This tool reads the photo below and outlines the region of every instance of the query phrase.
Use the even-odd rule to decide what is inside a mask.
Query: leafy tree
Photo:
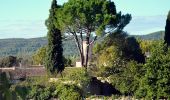
[[[81,64],[85,67],[87,68],[88,60],[89,47],[91,43],[92,43],[97,39],[97,36],[103,36],[104,35],[110,32],[114,32],[116,30],[121,30],[129,23],[131,19],[131,15],[128,14],[124,15],[121,14],[116,12],[116,8],[114,2],[106,0],[69,0],[68,2],[64,4],[61,8],[57,10],[60,13],[56,15],[58,19],[56,24],[59,26],[63,33],[64,32],[70,34],[73,36],[77,45],[79,53],[81,60]],[[83,42],[85,39],[86,43],[87,46],[85,54],[83,52]],[[96,35],[98,35],[93,38],[91,38],[93,34],[94,32]],[[107,32],[106,30],[107,28]]]
[[[113,33],[108,35],[103,41],[105,43],[101,44],[100,45],[102,46],[98,46],[100,50],[98,52],[96,56],[98,56],[99,60],[102,59],[102,60],[98,62],[101,62],[105,61],[109,62],[113,62],[116,58],[120,58],[128,61],[132,60],[136,61],[140,63],[144,63],[145,62],[145,58],[139,45],[139,44],[134,37],[130,37],[124,32],[119,33],[119,32],[117,33]],[[107,59],[105,60],[99,57],[103,57],[102,56]],[[109,55],[113,55],[109,57],[108,57]],[[109,52],[106,51],[110,50],[109,51]]]
[[[144,63],[145,61],[145,59],[144,54],[143,54],[139,44],[135,38],[133,37],[127,37],[125,40],[124,46],[121,47],[123,47],[122,54],[123,52],[123,57],[124,57],[128,60],[133,60],[138,62],[139,63]]]
[[[149,40],[138,40],[141,50],[142,48],[142,53],[149,52],[151,51],[152,46],[155,41]]]
[[[17,57],[11,56],[7,56],[9,57],[4,57],[0,62],[0,67],[11,67],[19,65],[18,64]]]
[[[120,59],[118,67],[114,66],[113,65],[110,71],[111,72],[109,77],[112,84],[112,85],[124,95],[129,95],[133,96],[136,90],[139,86],[139,82],[138,81],[141,76],[142,78],[143,72],[143,68],[142,64],[138,64],[138,63],[134,61],[126,62],[122,63]],[[108,69],[107,72],[109,71]]]
[[[138,42],[137,42],[135,38],[131,37],[130,37],[124,32],[120,32],[122,33],[113,33],[109,34],[106,38],[104,38],[103,42],[99,42],[101,43],[96,45],[94,50],[96,53],[96,58],[95,60],[98,67],[97,71],[94,72],[100,77],[107,78],[108,78],[114,87],[122,93],[122,94],[127,95],[133,95],[137,88],[138,88],[138,83],[139,85],[138,79],[143,72],[143,68],[142,64],[137,64],[140,63],[144,63],[145,61],[144,55],[143,55]]]
[[[111,61],[113,61],[119,57],[118,52],[118,50],[115,46],[111,46],[105,49],[105,50],[101,55],[100,57],[99,55],[99,63],[100,61],[99,65],[100,67],[101,65],[100,64],[103,64],[105,66],[112,66],[113,64],[113,62]]]
[[[170,48],[167,52],[167,48],[166,45],[162,44],[164,43],[162,42],[159,43],[152,46],[154,46],[154,50],[151,53],[151,57],[149,58],[144,66],[145,72],[143,76],[143,77],[140,78],[138,91],[137,89],[136,94],[136,95],[140,97],[145,97],[149,99],[170,99],[170,85],[169,87],[170,81]]]
[[[169,47],[170,45],[170,38],[169,40],[170,36],[170,11],[169,11],[166,22],[165,33],[165,38],[164,36],[165,44],[166,42]]]
[[[33,64],[39,65],[40,63],[41,65],[45,63],[44,62],[46,55],[46,47],[41,47],[41,48],[37,50],[37,52],[33,55],[32,59],[33,57]]]
[[[46,21],[46,25],[48,29],[48,35],[47,33],[48,39],[47,52],[45,64],[46,67],[48,72],[52,74],[55,74],[57,71],[57,73],[61,73],[64,69],[63,54],[62,42],[62,38],[60,30],[56,27],[55,23],[57,19],[56,19],[55,15],[58,14],[54,11],[58,8],[56,0],[53,0],[52,3],[50,11],[50,13],[49,17]]]

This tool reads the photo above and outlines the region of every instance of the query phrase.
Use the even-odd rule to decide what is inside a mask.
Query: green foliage
[[[37,76],[33,77],[26,78],[26,81],[21,84],[30,85],[47,85],[48,84],[48,80],[49,80],[48,76],[38,76],[36,77]]]
[[[123,15],[120,13],[117,14],[116,12],[116,8],[114,2],[105,0],[92,0],[88,1],[82,0],[70,0],[69,2],[65,3],[61,9],[59,9],[60,14],[57,15],[59,19],[58,20],[58,24],[63,31],[66,31],[69,25],[70,26],[71,26],[74,31],[79,32],[79,30],[84,29],[86,29],[92,32],[94,32],[95,31],[97,35],[102,35],[106,27],[108,28],[112,28],[113,29],[117,27],[121,30],[128,24],[131,19],[131,17],[129,14],[125,15]],[[92,26],[93,27],[88,27],[88,26]],[[80,26],[76,26],[79,25],[80,23]],[[125,22],[120,22],[123,21]]]
[[[47,82],[49,84],[44,84],[39,82],[35,84],[34,82],[38,80],[32,79],[29,81],[28,81],[13,85],[11,89],[15,94],[17,98],[17,100],[25,100],[29,99],[38,100],[48,100],[53,98],[57,99],[66,100],[64,99],[71,100],[81,100],[82,94],[83,93],[81,88],[79,87],[75,84],[71,84],[69,85],[64,83],[64,81],[58,81],[55,83],[51,83],[47,81],[43,81],[43,82]]]
[[[128,62],[122,59],[118,58],[113,61],[112,62],[111,66],[101,66],[97,71],[95,70],[97,74],[98,77],[102,77],[102,78],[107,80],[108,81],[114,86],[116,90],[121,91],[119,92],[123,95],[128,95],[133,96],[138,88],[139,86],[139,82],[140,78],[144,75],[144,71],[143,66],[142,64],[139,64],[135,61],[128,61]]]
[[[67,67],[63,72],[63,78],[56,78],[58,79],[57,82],[49,82],[49,78],[45,76],[41,77],[30,77],[25,80],[27,81],[21,82],[12,86],[11,89],[19,100],[31,99],[36,100],[48,100],[53,98],[58,99],[65,100],[81,100],[82,97],[84,93],[84,87],[86,87],[90,79],[89,79],[90,77],[86,74],[85,69],[81,68],[71,68]]]
[[[97,68],[98,68],[95,72],[97,76],[109,79],[109,80],[116,89],[120,91],[123,95],[133,95],[139,85],[138,79],[143,72],[143,68],[142,64],[138,64],[139,62],[142,63],[144,62],[144,55],[143,55],[141,50],[139,44],[136,39],[132,37],[128,37],[126,33],[122,32],[116,32],[118,33],[113,33],[109,35],[103,40],[104,42],[104,44],[96,44],[99,46],[94,48],[97,53],[96,56],[97,56],[95,60],[97,59],[96,64],[97,62]]]
[[[142,50],[140,48],[139,44],[136,40],[136,39],[132,37],[128,37],[126,33],[122,32],[117,32],[119,33],[113,33],[109,35],[103,40],[104,42],[104,44],[99,44],[97,45],[101,48],[98,48],[94,51],[97,51],[96,57],[97,55],[97,61],[101,63],[98,63],[99,66],[112,66],[114,62],[114,60],[118,59],[122,59],[127,61],[134,60],[140,63],[143,63],[145,60],[143,53],[142,55]]]
[[[109,0],[69,0],[69,1],[59,8],[59,9],[55,11],[59,13],[56,14],[57,19],[56,24],[60,29],[63,33],[67,33],[73,35],[76,41],[76,43],[78,47],[79,53],[81,60],[81,64],[86,67],[87,67],[88,63],[88,57],[85,58],[86,55],[87,57],[89,52],[89,47],[85,48],[87,49],[85,54],[83,54],[82,43],[84,39],[84,38],[81,37],[84,36],[86,41],[87,41],[86,44],[89,45],[90,41],[94,41],[92,40],[91,39],[92,33],[93,31],[96,35],[96,38],[95,37],[94,42],[97,37],[97,36],[101,36],[102,37],[107,34],[106,29],[110,30],[109,31],[109,32],[113,32],[115,30],[123,30],[124,27],[129,23],[131,19],[131,15],[128,14],[124,15],[121,14],[116,12],[116,8],[114,2]],[[79,35],[80,37],[82,39],[79,39]]]
[[[152,46],[154,41],[146,40],[139,40],[140,48],[141,48],[143,53],[151,51],[151,47],[154,47]]]
[[[169,41],[170,33],[170,11],[169,11],[166,22],[165,30],[165,34],[164,38],[165,42],[169,47],[170,45],[170,39]]]
[[[54,97],[56,97],[62,100],[81,100],[82,96],[82,92],[80,88],[73,84],[74,85],[60,84],[56,87],[56,91],[55,89],[53,96],[54,94]]]
[[[2,72],[4,73],[0,73],[0,95],[2,95],[2,99],[7,100],[12,100],[12,92],[10,90],[10,84],[8,79],[7,78],[6,73]],[[0,97],[0,99],[1,99],[1,98]]]
[[[0,57],[6,57],[11,55],[13,56],[17,56],[18,58],[22,58],[27,60],[32,60],[31,57],[32,55],[36,53],[36,51],[42,47],[45,47],[47,44],[47,37],[42,37],[40,38],[24,39],[0,39],[0,49],[1,47],[0,53]],[[77,53],[77,48],[75,43],[74,45],[74,40],[68,39],[63,41],[63,45],[64,53],[63,51],[64,56],[68,57],[71,56],[77,56],[76,51]],[[66,38],[68,38],[67,36]],[[28,61],[30,62],[32,61]]]
[[[42,48],[38,49],[36,53],[34,54],[32,58],[33,58],[33,64],[37,65],[41,64],[42,66],[44,63],[44,62],[46,55],[46,51],[47,53],[46,49],[48,48],[44,47],[40,47]]]
[[[17,56],[19,58],[27,59],[27,60],[31,60],[31,58],[30,58],[38,49],[47,45],[47,39],[46,37],[42,37],[40,38],[24,39],[0,39],[0,49],[1,47],[0,53],[0,57],[6,57],[11,55],[13,56]],[[71,39],[68,39],[63,41],[63,45],[64,53],[63,51],[64,56],[68,57],[71,56],[78,56],[77,51],[78,53],[77,48],[75,43],[74,43],[75,41]],[[157,40],[164,39],[164,31],[160,31],[155,33],[151,34],[153,33],[146,35],[141,35],[135,36],[133,37],[138,38],[144,40]],[[67,36],[66,38],[68,38]],[[30,62],[32,61],[28,61]]]
[[[30,99],[41,100],[49,100],[50,97],[52,97],[52,93],[50,92],[54,92],[53,91],[52,87],[48,86],[49,87],[45,87],[43,86],[38,85],[36,86],[32,86],[30,89],[29,95],[26,97]]]
[[[94,54],[98,53],[101,49],[101,45],[98,43],[96,43],[93,48],[93,52]]]
[[[44,86],[42,85],[24,85],[20,84],[18,85],[13,86],[13,90],[16,94],[17,98],[20,100],[32,99],[37,100],[48,100],[53,97],[52,94],[54,92],[55,88],[55,86],[51,85],[52,84]]]
[[[92,0],[88,1],[82,0],[71,0],[66,3],[65,3],[61,9],[59,9],[59,14],[57,14],[58,18],[58,24],[63,31],[69,26],[70,26],[74,29],[73,30],[77,31],[84,28],[90,30],[91,32],[93,31],[102,30],[97,32],[99,32],[103,31],[104,28],[105,30],[105,26],[109,24],[113,26],[114,27],[116,27],[116,21],[118,20],[116,16],[116,11],[115,7],[114,2],[103,0],[104,1],[96,0]],[[91,29],[86,28],[89,26],[93,26],[88,28],[90,28]],[[76,26],[80,24],[80,28],[79,26]]]
[[[170,81],[170,50],[167,51],[167,49],[166,45],[163,44],[163,42],[160,42],[156,45],[154,45],[154,48],[151,54],[151,57],[149,58],[144,66],[145,71],[144,76],[145,77],[141,77],[140,86],[136,93],[137,96],[141,97],[145,97],[151,99],[157,99],[166,98],[170,98],[169,92],[170,90],[169,83],[170,83],[169,79]]]
[[[9,89],[11,89],[12,92],[13,90],[13,96],[17,96],[15,97],[20,100],[25,100],[27,95],[28,95],[29,91],[28,92],[28,87],[22,86],[13,86]]]
[[[124,41],[125,45],[124,44],[123,48],[122,52],[123,50],[122,54],[123,52],[123,57],[124,57],[128,60],[133,60],[138,62],[139,63],[144,63],[145,61],[145,59],[144,54],[143,54],[138,42],[137,41],[134,37],[128,37],[125,39],[125,43]]]
[[[111,70],[106,70],[106,72],[110,71],[110,73],[108,75],[111,82],[113,86],[123,94],[126,95],[133,95],[136,90],[138,87],[138,83],[137,79],[138,79],[142,72],[142,65],[135,63],[137,62],[131,61],[127,63],[124,63],[120,61],[119,62],[119,66],[114,66],[111,68],[109,69]]]
[[[11,56],[7,56],[9,57],[5,57],[0,60],[0,67],[10,67],[17,66],[19,61],[17,58],[18,57]]]
[[[41,38],[25,39],[0,39],[0,47],[1,49],[0,54],[1,58],[3,56],[11,56],[9,55],[24,57],[26,54],[27,56],[30,55],[38,49],[36,48],[39,48],[47,44],[46,38],[44,37]]]
[[[41,77],[30,77],[25,80],[25,81],[15,84],[14,84],[10,87],[10,91],[11,90],[13,94],[13,99],[14,97],[17,98],[13,100],[25,100],[29,99],[42,100],[48,100],[49,97],[53,97],[50,95],[52,95],[52,91],[53,92],[55,87],[53,87],[53,85],[48,82],[49,79],[45,76]],[[50,91],[49,89],[50,87]]]
[[[111,62],[117,59],[119,57],[118,50],[116,47],[112,46],[111,46],[107,48],[106,48],[104,52],[100,55],[98,59],[99,61],[97,62],[101,62],[97,65],[102,66],[112,66],[114,62]]]
[[[47,71],[48,73],[54,75],[58,73],[61,73],[64,69],[63,53],[62,42],[62,38],[60,30],[55,26],[55,21],[57,20],[55,16],[56,12],[55,11],[58,7],[55,0],[53,0],[52,3],[50,11],[50,13],[49,17],[46,21],[46,25],[48,29],[48,35],[47,33],[48,41],[47,50],[45,62],[45,67],[46,65]]]
[[[86,93],[87,85],[89,84],[90,80],[91,77],[89,75],[86,70],[87,69],[81,68],[66,68],[63,72],[63,76],[62,80],[63,80],[68,83],[65,84],[70,84],[70,85],[74,84],[78,86],[79,86],[79,87],[81,90],[83,95],[87,94]]]
[[[84,68],[66,68],[63,72],[63,78],[67,80],[73,81],[78,84],[83,85],[87,85],[87,84],[90,80],[90,78]]]
[[[65,67],[72,67],[73,64],[71,59],[69,58],[64,57],[64,63]]]

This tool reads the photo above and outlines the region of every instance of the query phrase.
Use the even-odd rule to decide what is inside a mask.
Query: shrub
[[[55,91],[53,95],[53,96],[62,100],[81,100],[82,95],[82,91],[81,90],[78,86],[74,85],[71,85],[61,84],[57,86]]]
[[[84,68],[66,68],[64,72],[63,73],[63,78],[70,81],[73,81],[78,84],[82,85],[86,85],[90,80],[90,78]]]
[[[138,91],[137,89],[136,93],[136,96],[140,97],[144,97],[148,99],[170,99],[170,85],[169,87],[170,81],[170,48],[166,48],[168,47],[162,42],[158,43],[159,44],[154,45],[154,48],[151,54],[150,58],[148,58],[146,64],[144,66],[145,72],[143,76],[143,77],[140,78]]]
[[[50,87],[38,86],[34,86],[32,87],[31,88],[31,89],[27,97],[27,98],[31,99],[40,100],[48,100],[51,96],[52,98],[51,94]]]

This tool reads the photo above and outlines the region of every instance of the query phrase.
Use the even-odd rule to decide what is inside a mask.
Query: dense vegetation
[[[42,37],[40,38],[24,39],[0,39],[0,55],[1,57],[6,56],[12,55],[15,56],[24,57],[28,55],[30,56],[36,52],[39,48],[47,45],[47,39],[46,37]],[[69,56],[78,55],[76,54],[77,48],[75,44],[74,45],[74,40],[71,40],[70,38],[68,39],[63,41],[63,43],[64,55],[68,57]]]
[[[51,6],[49,17],[46,21],[45,23],[47,27],[48,31],[47,35],[48,41],[48,43],[46,49],[46,53],[44,62],[45,62],[44,64],[48,73],[51,74],[61,73],[64,69],[64,65],[63,48],[62,41],[63,41],[62,37],[62,33],[61,32],[55,24],[55,23],[57,19],[55,16],[55,14],[58,12],[55,12],[57,9],[58,8],[56,0],[53,0]]]
[[[0,39],[0,57],[14,55],[12,56],[16,56],[23,57],[23,58],[28,55],[30,56],[36,52],[39,48],[44,46],[47,45],[47,39],[46,37],[42,37],[40,38],[24,39]],[[76,45],[72,39],[68,37],[66,37],[67,39],[63,41],[63,44],[64,54],[66,57],[73,56],[78,56],[77,51],[78,51]],[[163,39],[164,34],[161,30],[161,32],[157,32],[146,35],[140,35],[134,36],[137,38],[139,38],[143,40],[156,40]]]
[[[42,46],[46,45],[47,44],[47,40],[44,36],[43,38],[39,38],[27,39],[1,39],[0,42],[0,54],[1,58],[3,56],[8,56],[10,55],[17,56],[15,55],[19,56],[23,56],[24,58],[24,56],[33,54],[33,52],[34,52],[39,48]]]
[[[1,83],[0,86],[0,99],[5,100],[26,100],[30,99],[39,100],[47,100],[51,99],[56,98],[63,100],[66,99],[77,100],[81,100],[84,95],[85,95],[85,91],[83,87],[89,82],[89,77],[85,74],[85,70],[81,68],[73,68],[69,69],[66,69],[63,73],[63,78],[58,78],[57,82],[56,80],[49,82],[49,78],[47,76],[41,77],[32,77],[28,78],[23,82],[19,82],[21,83],[11,85],[9,80],[7,78],[5,73],[1,73],[0,76]],[[69,82],[68,80],[69,78]],[[77,85],[78,84],[80,85]]]

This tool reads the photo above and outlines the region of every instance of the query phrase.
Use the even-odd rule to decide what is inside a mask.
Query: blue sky
[[[48,18],[49,10],[51,2],[51,0],[1,0],[0,3],[0,38],[24,38],[22,37],[29,38],[45,36],[48,33],[44,24],[45,19]],[[124,13],[128,13],[132,14],[133,19],[129,25],[125,28],[125,31],[129,32],[131,34],[144,34],[149,33],[155,31],[163,30],[165,26],[166,15],[170,9],[170,0],[114,0],[115,3],[117,8],[117,11],[121,11]],[[67,0],[58,0],[59,5],[64,3],[62,2],[67,2]]]

